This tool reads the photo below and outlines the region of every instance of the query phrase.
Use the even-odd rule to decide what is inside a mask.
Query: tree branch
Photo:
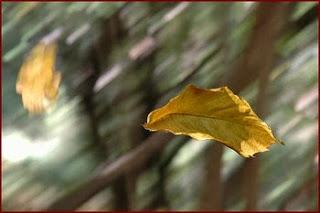
[[[50,211],[69,210],[74,210],[78,207],[84,202],[109,185],[113,181],[124,174],[129,173],[138,169],[144,165],[154,154],[162,150],[165,146],[174,136],[170,134],[160,133],[154,133],[144,141],[144,143],[123,156],[114,162],[103,167],[101,172],[89,179],[80,186],[73,191],[63,196],[59,199],[51,204],[46,210]]]

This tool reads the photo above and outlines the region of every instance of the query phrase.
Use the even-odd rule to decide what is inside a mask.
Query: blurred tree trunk
[[[250,41],[244,53],[237,66],[252,74],[255,70],[259,72],[258,76],[259,78],[259,91],[256,108],[257,113],[261,118],[265,115],[267,107],[267,86],[269,82],[269,76],[272,66],[275,61],[275,48],[276,42],[280,35],[284,26],[288,23],[291,6],[289,3],[260,3],[257,7],[256,23],[251,36]],[[244,167],[243,186],[243,190],[246,202],[246,210],[258,210],[259,180],[259,157],[254,158],[246,159]],[[248,75],[243,75],[244,77],[248,77]]]
[[[205,164],[206,166],[205,171],[206,171],[203,190],[201,200],[200,206],[201,210],[222,210],[222,190],[221,169],[223,149],[221,145],[219,144],[214,143],[207,149],[205,154],[206,160]]]
[[[99,118],[96,114],[95,110],[95,106],[93,102],[93,98],[95,94],[93,89],[96,82],[102,72],[103,67],[108,67],[109,63],[109,57],[113,48],[114,48],[114,44],[121,44],[121,42],[125,37],[127,33],[125,28],[122,23],[120,16],[121,9],[119,10],[111,16],[106,19],[101,19],[101,26],[102,32],[94,43],[89,56],[92,68],[91,76],[89,78],[86,82],[89,88],[87,92],[84,97],[85,106],[89,116],[90,120],[90,125],[92,129],[94,142],[101,147],[100,151],[102,151],[105,158],[107,158],[109,150],[107,145],[101,141],[101,138],[98,132],[99,126]],[[112,190],[114,194],[114,210],[126,210],[130,209],[130,205],[132,202],[133,197],[132,192],[134,185],[130,182],[131,178],[124,176],[114,181],[112,186]],[[130,193],[128,192],[130,187]]]
[[[135,119],[128,127],[129,131],[129,136],[128,140],[130,141],[130,145],[132,149],[138,146],[149,136],[149,132],[141,128],[141,124],[143,124],[148,114],[154,106],[156,99],[157,101],[157,96],[154,91],[152,78],[152,74],[155,68],[155,61],[154,63],[156,51],[149,56],[143,60],[143,63],[138,63],[133,66],[132,71],[137,72],[146,72],[148,73],[139,86],[142,91],[146,91],[143,106],[143,110]],[[136,208],[134,204],[136,191],[136,183],[138,178],[141,171],[133,171],[128,173],[126,177],[127,185],[127,190],[129,201],[130,201],[129,206],[131,210],[135,210]],[[132,91],[136,88],[131,88]],[[130,113],[129,111],[125,113]]]
[[[225,182],[225,189],[223,197],[224,207],[236,202],[235,198],[236,198],[241,191],[233,190],[236,188],[240,188],[241,184],[238,180],[242,178],[245,179],[247,178],[247,183],[243,184],[250,187],[251,183],[250,174],[249,168],[253,167],[253,175],[258,175],[257,172],[258,163],[259,159],[257,158],[247,160],[234,171]],[[295,21],[288,24],[283,27],[286,32],[282,33],[296,33],[304,28],[313,21],[315,16],[316,6],[314,6],[305,14],[301,17]],[[252,70],[252,77],[254,78],[258,76],[262,79],[263,76],[258,74],[259,70]],[[259,107],[263,109],[264,103],[263,102],[264,96],[259,95],[260,100],[258,101],[260,105]],[[234,89],[242,89],[246,87],[249,82],[241,84],[241,87]],[[250,199],[250,206],[256,202],[254,197]],[[258,192],[253,193],[248,190],[248,199],[251,193],[253,195]],[[263,84],[264,80],[261,80],[260,79],[260,88]],[[272,112],[264,112],[263,116]],[[254,180],[252,185],[257,185],[256,181]],[[255,163],[250,161],[258,161]],[[248,174],[244,174],[245,171]],[[278,59],[274,59],[275,61]],[[237,196],[234,195],[237,194]]]
[[[288,195],[288,197],[283,200],[278,209],[280,211],[285,211],[290,210],[290,205],[293,204],[294,206],[295,202],[299,202],[299,199],[301,199],[301,197],[306,197],[309,199],[316,196],[317,195],[314,195],[317,188],[318,182],[317,184],[318,178],[317,174],[316,176],[315,174],[313,177],[306,181],[298,188]],[[308,211],[315,211],[318,209],[316,204],[315,207],[316,208],[307,210]]]
[[[257,5],[256,14],[256,23],[244,53],[235,64],[232,70],[230,77],[225,80],[218,83],[218,85],[228,85],[236,93],[238,93],[255,80],[260,77],[259,92],[257,110],[261,117],[266,109],[264,109],[266,93],[266,87],[268,83],[268,76],[274,60],[274,47],[276,40],[288,19],[291,6],[289,3],[282,3],[278,4],[270,3],[261,3]],[[209,157],[207,157],[207,172],[204,183],[205,188],[202,195],[201,206],[201,210],[218,210],[222,209],[222,202],[223,190],[222,183],[220,179],[220,172],[222,152],[222,146],[216,145],[218,148],[211,146],[208,151]],[[254,159],[247,159],[245,162],[243,176],[243,190],[246,202],[246,210],[252,210],[257,208],[258,186],[258,172],[259,164],[258,157]]]
[[[284,25],[288,20],[290,10],[293,8],[293,3],[259,3],[256,9],[256,23],[248,40],[247,46],[243,53],[235,64],[230,76],[227,80],[228,85],[230,86],[233,91],[238,92],[245,88],[251,82],[259,78],[260,74],[258,73],[263,73],[270,69],[274,58],[274,48],[276,41],[284,27]],[[233,75],[234,72],[243,72],[243,75]]]
[[[213,210],[218,211],[223,209],[223,200],[222,202],[223,194],[223,183],[221,179],[222,158],[224,147],[220,144],[216,143],[212,143],[206,151],[205,156],[206,159],[205,164],[205,172],[206,172],[204,177],[203,186],[200,203],[200,210]],[[225,34],[227,34],[230,26],[229,17],[230,19],[231,4],[221,4],[218,11],[221,12],[221,30],[218,34],[218,37],[222,37],[221,46],[224,55],[224,59],[223,63],[226,68],[229,62],[227,40]]]

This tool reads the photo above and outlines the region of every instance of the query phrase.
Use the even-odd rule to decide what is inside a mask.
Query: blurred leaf
[[[267,151],[269,146],[277,142],[277,140],[273,135],[271,130],[253,111],[248,103],[243,99],[235,95],[227,87],[223,87],[215,89],[202,89],[189,85],[181,94],[170,100],[168,104],[152,112],[148,116],[147,123],[143,126],[147,129],[152,131],[165,130],[173,133],[177,135],[183,134],[188,135],[198,140],[212,139],[220,142],[236,151],[241,155],[245,157],[253,156],[255,153]]]
[[[56,47],[53,43],[48,45],[41,42],[34,48],[30,54],[26,59],[22,66],[17,80],[16,89],[17,93],[21,94],[24,107],[33,113],[37,113],[42,112],[56,100],[61,77],[60,73],[55,72],[54,68],[56,53]]]

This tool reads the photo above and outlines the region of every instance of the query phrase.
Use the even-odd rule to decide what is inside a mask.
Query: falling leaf
[[[58,91],[61,79],[61,74],[55,71],[56,45],[52,43],[50,44],[46,44],[43,42],[41,42],[35,46],[25,60],[19,71],[18,77],[16,85],[16,90],[18,94],[21,94],[23,106],[31,113],[40,113],[48,109],[56,100],[58,95]]]
[[[143,127],[154,132],[161,130],[170,132],[177,135],[188,135],[198,140],[204,140],[211,139],[220,142],[234,150],[241,155],[245,157],[253,156],[256,153],[267,151],[269,146],[279,141],[273,135],[271,130],[253,111],[248,103],[243,99],[235,95],[231,90],[226,87],[211,89],[202,89],[189,85],[177,96],[173,98],[164,106],[155,110],[148,115],[147,122]]]

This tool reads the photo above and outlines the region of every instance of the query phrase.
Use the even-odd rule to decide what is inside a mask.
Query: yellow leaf
[[[61,74],[55,71],[56,45],[52,43],[48,44],[41,42],[35,46],[24,62],[20,69],[16,85],[16,90],[18,94],[21,94],[22,98],[23,105],[29,112],[34,113],[40,113],[46,110],[51,105],[56,101],[58,95],[58,91],[61,79]]]
[[[279,141],[273,135],[271,130],[253,111],[248,103],[243,99],[235,95],[229,88],[223,87],[215,89],[202,89],[189,85],[177,96],[173,98],[164,106],[151,112],[148,116],[147,121],[143,127],[152,131],[157,131],[161,130],[168,131],[177,135],[188,135],[198,140],[204,140],[211,139],[220,142],[234,150],[241,155],[245,157],[253,156],[255,153],[267,151],[269,146]]]

